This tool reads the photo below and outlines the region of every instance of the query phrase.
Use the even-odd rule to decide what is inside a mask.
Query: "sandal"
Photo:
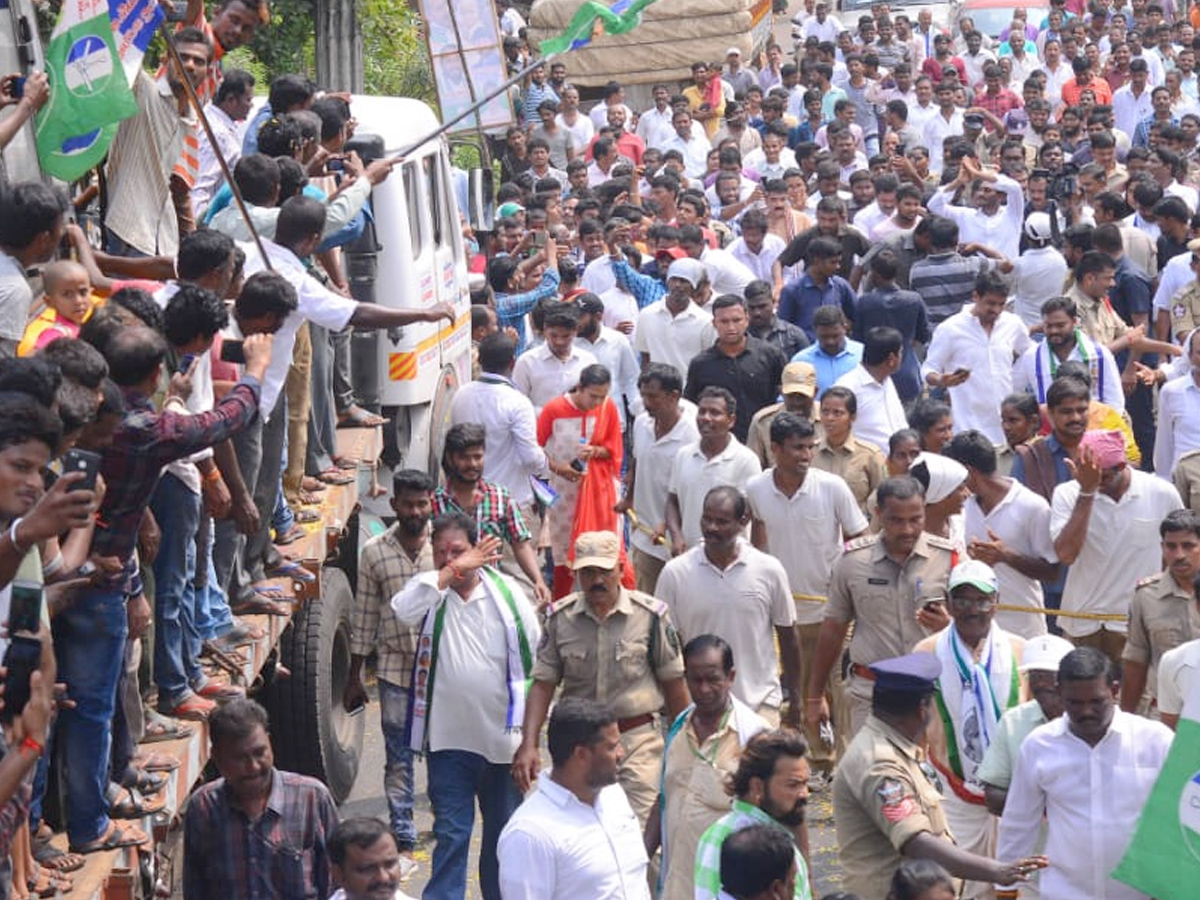
[[[301,487],[301,491],[306,491],[312,493],[320,493],[326,490],[326,486],[316,478],[307,475],[302,478]]]
[[[262,585],[257,585],[252,588],[256,595],[270,599],[277,600],[284,600],[289,598],[282,587],[268,584]]]
[[[371,428],[383,425],[392,420],[372,413],[355,404],[351,406],[338,416],[337,428]]]
[[[148,716],[145,726],[143,736],[140,743],[150,743],[189,738],[194,734],[193,729],[181,723],[171,721],[164,719],[155,719]]]
[[[74,884],[73,879],[48,867],[40,866],[35,863],[30,872],[30,877],[26,884],[31,897],[51,898],[60,893],[64,894],[69,893],[73,890]]]
[[[231,612],[238,616],[251,615],[263,615],[285,617],[292,615],[292,609],[283,602],[278,601],[259,596],[252,599],[231,607]]]
[[[322,502],[319,496],[302,488],[298,493],[298,504],[301,506],[309,506],[318,505]]]
[[[316,511],[307,509],[298,509],[293,511],[293,515],[297,523],[302,524],[308,524],[320,521],[321,517]]]
[[[130,787],[123,787],[110,783],[106,796],[109,806],[109,814],[112,818],[123,819],[138,819],[161,811],[166,808],[166,801],[165,797],[150,799],[134,788]]]
[[[180,766],[180,760],[170,755],[153,752],[148,752],[143,755],[134,757],[134,762],[138,768],[147,773],[170,772],[177,770]]]
[[[69,848],[72,853],[85,855],[94,853],[144,845],[149,843],[149,837],[141,828],[127,823],[120,825],[112,821],[108,830],[95,840],[79,845],[74,845]]]
[[[125,788],[134,789],[145,795],[151,795],[159,793],[166,785],[168,780],[167,776],[160,773],[151,772],[131,765],[127,769],[120,781],[119,786]]]
[[[76,871],[84,867],[86,861],[81,855],[64,851],[52,844],[49,836],[40,837],[35,835],[32,841],[32,850],[35,861],[44,868],[63,874]]]
[[[354,475],[348,474],[336,466],[333,466],[317,475],[317,479],[328,485],[345,485],[353,483],[356,479]]]
[[[356,471],[361,461],[355,458],[335,455],[332,459],[336,467],[345,471]]]
[[[316,581],[316,576],[301,564],[295,561],[281,559],[279,562],[267,568],[266,573],[269,577],[284,577],[308,584]]]
[[[216,703],[193,693],[170,709],[160,707],[160,712],[173,717],[198,721],[206,721],[210,713],[216,709]]]
[[[307,536],[307,531],[299,524],[294,524],[288,531],[283,534],[276,537],[274,541],[275,545],[284,546],[290,544],[302,539]]]

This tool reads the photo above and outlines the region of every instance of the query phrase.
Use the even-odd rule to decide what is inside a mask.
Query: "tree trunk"
[[[356,0],[316,0],[316,58],[317,80],[323,88],[338,91],[364,92],[364,78],[362,52],[362,30],[356,11]]]

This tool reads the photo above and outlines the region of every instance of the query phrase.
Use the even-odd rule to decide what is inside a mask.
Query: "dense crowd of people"
[[[423,765],[434,822],[427,900],[464,898],[477,808],[483,821],[477,881],[484,900],[813,898],[821,864],[811,855],[804,808],[813,791],[831,796],[843,898],[911,900],[1021,896],[1131,900],[1145,895],[1112,878],[1164,761],[1200,660],[1200,105],[1194,68],[1200,11],[1140,0],[1053,0],[1048,10],[1017,9],[998,35],[877,4],[853,22],[810,0],[792,18],[795,45],[694,63],[687,84],[655,84],[640,111],[615,81],[585,110],[566,57],[532,58],[519,9],[497,0],[518,123],[494,141],[500,177],[494,231],[462,235],[480,282],[471,309],[473,379],[454,395],[439,473],[396,469],[388,492],[395,523],[361,548],[344,708],[379,701],[388,821],[340,817],[326,785],[275,767],[268,714],[217,666],[267,635],[255,616],[289,616],[294,599],[271,578],[316,578],[289,555],[328,486],[351,482],[360,461],[338,456],[336,428],[383,424],[353,396],[350,332],[456,319],[449,305],[354,301],[341,249],[363,232],[372,193],[399,160],[364,162],[346,147],[356,129],[350,98],[284,74],[252,116],[255,78],[220,62],[269,20],[258,0],[189,1],[162,71],[137,75],[138,114],[119,125],[106,165],[101,242],[72,222],[68,197],[44,182],[8,183],[0,196],[0,593],[10,677],[25,647],[29,699],[6,683],[0,786],[0,881],[15,898],[66,891],[89,853],[150,843],[138,821],[164,807],[177,760],[152,748],[206,720],[218,778],[195,790],[184,815],[184,897],[393,898],[416,866],[416,766]],[[0,81],[0,145],[47,102],[53,88],[39,75]],[[67,851],[52,844],[46,788],[60,784]],[[216,146],[195,125],[187,84],[203,101]]]

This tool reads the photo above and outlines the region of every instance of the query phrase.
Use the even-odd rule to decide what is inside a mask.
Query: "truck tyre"
[[[350,663],[350,634],[353,597],[347,575],[337,568],[324,568],[321,579],[322,597],[302,605],[281,636],[279,647],[280,662],[290,670],[290,677],[274,678],[265,689],[262,698],[269,713],[277,767],[315,777],[326,784],[338,804],[348,796],[356,778],[363,737],[365,716],[349,716],[341,703]]]

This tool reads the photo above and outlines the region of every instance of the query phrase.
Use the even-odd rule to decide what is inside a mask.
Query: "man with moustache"
[[[221,777],[201,787],[191,796],[184,818],[184,896],[191,898],[258,897],[292,900],[322,900],[330,895],[330,863],[328,839],[338,822],[337,807],[327,788],[314,778],[275,769],[266,710],[252,699],[239,698],[217,708],[208,719],[212,759]]]
[[[728,784],[727,790],[733,797],[730,811],[705,831],[697,848],[695,863],[695,900],[718,900],[721,896],[721,846],[730,835],[754,825],[766,825],[787,830],[797,841],[795,856],[797,871],[794,900],[809,900],[812,896],[806,861],[808,836],[805,818],[810,772],[806,757],[808,749],[806,741],[798,732],[785,729],[761,732],[750,739]]]
[[[1165,725],[1118,709],[1119,688],[1113,663],[1100,649],[1083,645],[1066,655],[1058,667],[1058,685],[1066,715],[1036,729],[1022,744],[999,828],[998,855],[1022,854],[1034,848],[1045,821],[1047,858],[1052,861],[1040,877],[1041,895],[1062,900],[1134,900],[1145,895],[1114,880],[1110,874],[1124,854],[1142,810],[1166,759],[1174,733]]]
[[[328,847],[333,881],[339,888],[329,900],[414,900],[399,890],[402,873],[402,857],[395,840],[384,823],[377,819],[364,817],[347,819],[339,823],[329,838]]]
[[[953,841],[942,806],[942,780],[929,762],[922,745],[927,726],[936,713],[934,697],[942,667],[937,657],[929,653],[917,653],[876,662],[869,667],[874,679],[871,714],[842,759],[834,779],[833,806],[845,889],[864,897],[883,897],[888,893],[892,875],[904,858],[929,859],[948,869],[954,876],[1007,884],[1026,881],[1030,873],[1045,866],[1045,858],[1029,857],[1008,864],[959,849]]]
[[[593,700],[612,710],[623,750],[617,777],[643,827],[658,792],[664,739],[657,725],[657,713],[665,705],[672,719],[689,705],[680,640],[665,604],[649,595],[622,587],[619,537],[613,532],[585,532],[576,539],[573,567],[579,590],[546,607],[544,638],[537,649],[522,730],[522,742],[513,759],[512,774],[522,792],[527,792],[540,767],[539,736],[558,684],[563,686],[562,697]]]
[[[433,481],[426,473],[413,469],[395,472],[390,506],[398,519],[391,528],[366,543],[360,556],[351,630],[351,665],[343,695],[344,709],[354,712],[368,701],[361,674],[368,655],[376,653],[376,671],[385,754],[384,785],[392,832],[401,854],[411,861],[418,834],[413,819],[414,789],[414,756],[406,738],[410,692],[418,636],[417,629],[402,626],[391,612],[391,600],[416,573],[433,570],[432,550],[427,536],[432,503]]]
[[[967,559],[950,571],[948,608],[952,621],[948,627],[915,645],[914,652],[932,653],[941,662],[941,673],[937,685],[938,716],[932,717],[926,735],[928,757],[949,788],[943,792],[942,806],[958,847],[985,857],[994,854],[996,824],[985,803],[985,792],[976,772],[997,732],[1000,715],[1028,697],[1017,667],[1025,641],[995,625],[996,606],[1000,599],[998,578],[991,566],[977,559]],[[967,881],[960,896],[964,898],[990,897],[993,888],[987,882]]]

